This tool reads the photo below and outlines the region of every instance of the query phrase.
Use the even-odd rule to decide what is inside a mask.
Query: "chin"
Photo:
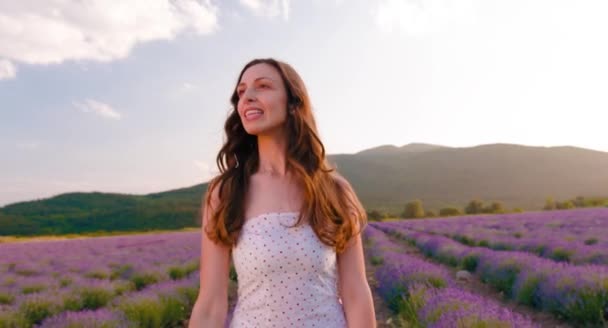
[[[252,124],[252,126],[244,127],[245,131],[249,134],[258,136],[267,134],[269,135],[274,134],[275,130],[281,126],[281,124],[275,125],[266,125],[262,124],[258,125]]]
[[[261,134],[266,130],[262,128],[257,128],[251,127],[249,128],[245,128],[245,131],[250,135],[256,135],[256,136]]]

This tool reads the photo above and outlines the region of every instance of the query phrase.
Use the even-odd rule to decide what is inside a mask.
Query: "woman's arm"
[[[188,324],[188,328],[224,328],[228,309],[228,290],[230,257],[230,248],[216,244],[208,238],[205,232],[205,227],[210,220],[211,210],[202,200],[204,208],[201,229],[201,241],[200,276],[200,287],[198,296],[193,308]],[[211,207],[215,209],[219,199],[218,194],[219,187],[215,187],[211,196]]]
[[[371,291],[365,275],[365,267],[361,239],[360,235],[357,235],[354,243],[341,254],[338,255],[339,280],[340,293],[349,328],[362,327],[376,327],[375,311]]]
[[[366,277],[364,256],[361,238],[361,234],[358,234],[350,240],[346,249],[342,253],[337,256],[339,279],[339,290],[349,328],[363,327],[367,328],[372,327],[376,327],[375,311],[371,291]],[[358,201],[352,188],[348,182],[343,178],[338,178],[347,194],[353,200]],[[359,231],[360,227],[356,225],[356,231]]]

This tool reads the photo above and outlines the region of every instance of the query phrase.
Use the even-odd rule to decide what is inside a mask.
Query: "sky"
[[[64,192],[91,191],[143,194],[190,186],[206,181],[218,172],[215,159],[224,139],[223,124],[231,108],[229,100],[242,66],[253,58],[272,57],[290,63],[303,78],[310,95],[321,138],[329,154],[352,153],[385,144],[400,146],[414,142],[462,148],[498,142],[547,147],[567,145],[608,152],[608,2],[603,0],[277,0],[87,0],[0,0],[0,206],[15,202],[50,197]]]

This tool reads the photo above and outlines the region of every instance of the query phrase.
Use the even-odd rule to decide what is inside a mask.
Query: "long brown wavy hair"
[[[270,65],[279,72],[287,92],[287,110],[293,113],[287,115],[286,123],[288,137],[287,152],[287,168],[304,189],[304,200],[296,226],[301,225],[305,217],[322,243],[332,247],[339,253],[343,252],[351,238],[362,231],[367,224],[366,212],[347,181],[338,174],[335,168],[330,167],[326,159],[325,148],[319,137],[309,97],[304,83],[299,75],[289,64],[270,58],[252,60],[244,66],[237,80],[237,86],[244,72],[251,66],[262,63]],[[212,241],[231,247],[235,245],[245,220],[245,193],[248,189],[250,176],[257,171],[259,164],[257,137],[246,132],[243,126],[237,110],[238,97],[236,85],[231,98],[232,108],[225,123],[225,141],[216,159],[220,174],[210,181],[205,198],[206,207],[211,204],[211,195],[214,188],[219,188],[218,194],[219,202],[215,205],[205,232]]]

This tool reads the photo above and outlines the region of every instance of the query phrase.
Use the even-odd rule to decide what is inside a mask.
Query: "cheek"
[[[240,100],[239,100],[236,105],[236,109],[238,114],[240,115],[241,114],[243,109],[244,109],[244,103]]]
[[[276,113],[276,115],[283,117],[283,116],[287,116],[287,104],[285,99],[280,98],[276,98],[274,99],[273,100],[273,109]]]

